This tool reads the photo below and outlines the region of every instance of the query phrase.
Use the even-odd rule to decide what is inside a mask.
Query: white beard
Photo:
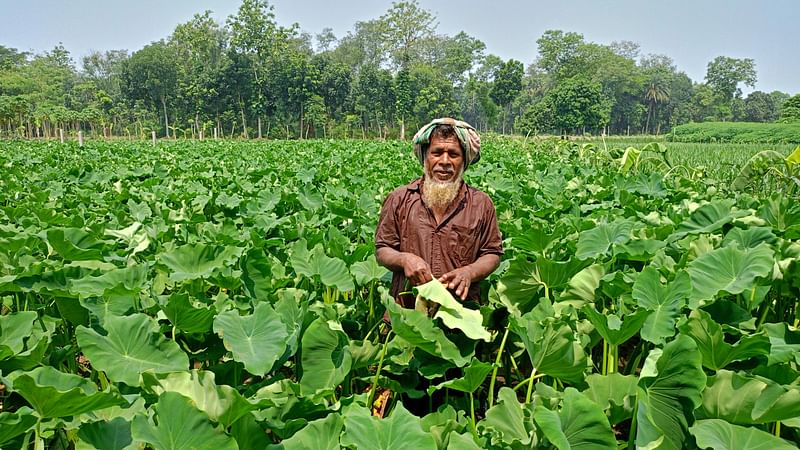
[[[424,202],[432,209],[441,210],[445,210],[455,198],[459,191],[462,181],[462,177],[464,170],[463,165],[458,174],[453,180],[443,182],[434,178],[428,168],[425,169],[423,189],[422,193]]]

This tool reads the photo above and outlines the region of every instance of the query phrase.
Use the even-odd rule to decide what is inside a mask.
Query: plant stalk
[[[509,329],[510,328],[506,327],[498,352],[495,362],[489,387],[488,402],[488,407],[491,408],[494,402],[494,389],[497,375],[500,365],[501,359],[507,339],[509,333]]]
[[[368,398],[367,407],[371,410],[377,388],[379,378],[388,345],[388,341],[391,334],[392,334],[392,330],[389,330],[386,337],[377,368],[373,381]]]

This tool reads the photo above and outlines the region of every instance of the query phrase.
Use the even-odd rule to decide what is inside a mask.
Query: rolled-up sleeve
[[[502,256],[504,252],[502,242],[502,240],[497,221],[496,210],[491,200],[487,197],[488,206],[484,210],[484,216],[482,221],[484,225],[481,235],[480,247],[478,253],[478,257],[488,254],[495,254]]]
[[[375,235],[375,244],[376,250],[384,247],[388,247],[399,250],[400,246],[400,234],[399,225],[396,219],[399,199],[397,193],[393,192],[386,199],[382,207]]]

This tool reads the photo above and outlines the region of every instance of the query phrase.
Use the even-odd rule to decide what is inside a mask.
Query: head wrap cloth
[[[424,149],[430,142],[430,137],[434,129],[441,125],[449,125],[453,127],[464,152],[466,167],[480,160],[480,137],[475,129],[469,124],[463,121],[450,118],[439,118],[432,121],[421,128],[414,136],[412,140],[414,152],[421,164],[424,164]]]

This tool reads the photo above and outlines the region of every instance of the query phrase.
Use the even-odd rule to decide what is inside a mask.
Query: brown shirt
[[[503,255],[502,241],[497,223],[495,208],[491,200],[486,194],[463,183],[456,197],[446,211],[442,222],[437,225],[433,212],[423,202],[421,189],[422,179],[418,179],[393,191],[384,202],[377,227],[375,239],[376,248],[389,247],[401,252],[413,253],[426,261],[430,266],[433,276],[437,278],[450,271],[472,263],[485,254]],[[400,301],[398,294],[408,289],[403,270],[393,272],[392,295]],[[473,283],[466,299],[478,301],[480,293],[479,283]],[[413,307],[413,297],[402,298],[404,306]]]

